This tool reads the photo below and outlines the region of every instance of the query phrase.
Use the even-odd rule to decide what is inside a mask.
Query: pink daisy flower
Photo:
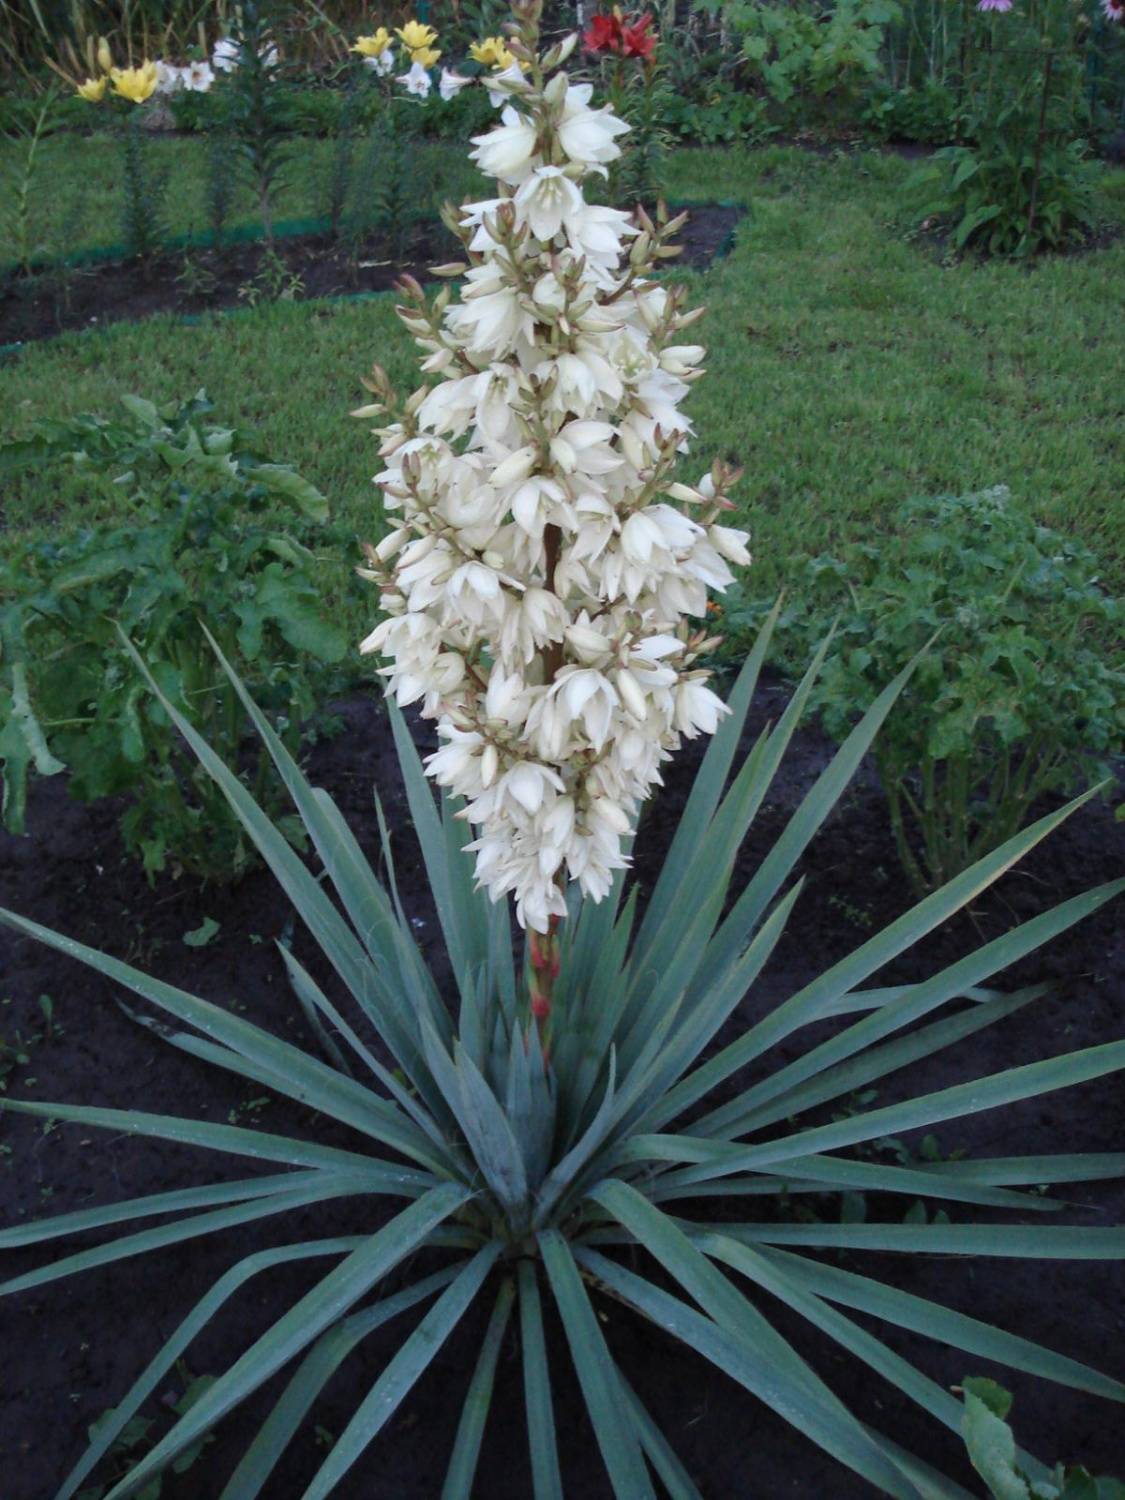
[[[997,12],[1004,13],[1010,11],[1012,7],[1013,0],[978,0],[978,11],[985,12]]]
[[[1121,24],[1125,19],[1125,0],[1101,0],[1102,8],[1107,19],[1111,22]]]

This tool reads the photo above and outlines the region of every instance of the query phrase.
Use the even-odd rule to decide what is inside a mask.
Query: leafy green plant
[[[254,273],[238,290],[238,296],[253,308],[264,302],[291,301],[299,297],[304,289],[303,279],[298,272],[290,268],[275,247],[267,246],[262,252]]]
[[[878,138],[885,141],[904,141],[938,145],[945,145],[956,140],[960,126],[957,101],[953,92],[942,83],[926,82],[917,86],[909,86],[899,89],[872,89],[866,98],[861,111],[861,121]]]
[[[91,1442],[97,1442],[105,1428],[115,1427],[116,1433],[106,1455],[104,1482],[78,1490],[77,1500],[104,1500],[117,1481],[122,1480],[153,1446],[157,1438],[158,1419],[137,1413],[121,1426],[115,1423],[116,1412],[111,1408],[90,1426],[89,1435]],[[170,1409],[176,1418],[186,1415],[214,1382],[214,1377],[208,1375],[193,1377],[181,1359],[174,1371],[184,1386],[183,1393],[170,1403]],[[212,1440],[211,1435],[207,1435],[186,1448],[169,1467],[171,1474],[183,1474],[189,1470]],[[137,1500],[160,1500],[164,1492],[164,1475],[158,1474],[137,1493]]]
[[[244,0],[233,12],[230,39],[238,49],[234,64],[217,88],[221,127],[231,131],[236,147],[236,157],[253,190],[257,202],[266,250],[274,248],[274,204],[293,149],[285,116],[284,93],[280,79],[271,0]]]
[[[721,84],[716,86],[704,100],[697,100],[670,92],[666,112],[666,124],[668,129],[683,139],[706,145],[722,144],[743,140],[760,143],[778,128],[768,122],[766,102],[759,96]]]
[[[150,701],[120,651],[115,624],[119,620],[140,644],[167,693],[192,713],[229,758],[236,758],[246,722],[236,697],[199,639],[197,616],[205,611],[293,749],[327,688],[323,667],[341,661],[348,645],[343,630],[323,617],[314,555],[306,543],[318,535],[327,511],[322,495],[292,470],[260,458],[246,434],[207,423],[209,405],[202,393],[182,406],[159,409],[136,397],[126,398],[124,418],[110,421],[90,416],[41,425],[32,439],[0,449],[0,464],[75,462],[89,476],[113,475],[133,498],[130,522],[88,529],[64,539],[27,543],[9,553],[0,572],[0,750],[4,763],[4,823],[22,832],[29,771],[50,775],[68,767],[71,793],[86,800],[128,790],[134,796],[121,824],[126,844],[153,874],[170,862],[218,880],[237,877],[251,856],[249,846],[210,781],[185,757],[164,711]],[[269,807],[278,803],[264,755],[250,777]],[[275,513],[287,505],[295,512],[285,523]]]
[[[996,1382],[986,1377],[965,1377],[961,1387],[964,1403],[962,1431],[973,1466],[988,1485],[994,1500],[1125,1500],[1125,1483],[1109,1477],[1095,1478],[1083,1467],[1057,1464],[1047,1477],[1037,1476],[1038,1465],[1027,1471],[1007,1420],[1013,1403],[1012,1395]]]
[[[610,897],[597,904],[578,899],[553,938],[558,957],[548,1026],[536,1021],[530,977],[543,969],[533,937],[525,966],[515,965],[507,908],[475,887],[457,802],[436,803],[406,725],[390,707],[410,807],[456,980],[456,1022],[428,971],[397,893],[389,832],[383,839],[389,889],[379,883],[329,795],[310,786],[232,670],[229,677],[282,775],[323,867],[322,885],[149,672],[148,685],[252,837],[357,1007],[354,1024],[287,949],[280,955],[293,984],[345,1061],[337,1069],[237,1016],[7,911],[2,921],[80,959],[163,1011],[168,1043],[354,1129],[368,1144],[350,1149],[182,1117],[11,1099],[3,1107],[35,1116],[180,1141],[278,1164],[285,1170],[99,1207],[0,1231],[0,1249],[15,1249],[160,1213],[164,1226],[62,1256],[2,1283],[0,1294],[37,1289],[89,1267],[334,1199],[404,1199],[406,1206],[366,1234],[291,1243],[242,1258],[193,1309],[129,1390],[57,1494],[69,1500],[187,1346],[238,1289],[273,1264],[318,1259],[332,1267],[223,1373],[106,1499],[132,1497],[273,1376],[288,1367],[285,1386],[224,1488],[221,1500],[257,1500],[328,1380],[367,1335],[399,1313],[430,1304],[328,1450],[303,1500],[324,1500],[367,1450],[487,1284],[492,1310],[462,1411],[442,1495],[463,1500],[472,1492],[496,1371],[512,1316],[519,1319],[534,1497],[563,1494],[541,1298],[554,1300],[612,1486],[620,1500],[655,1500],[655,1475],[688,1500],[698,1492],[612,1357],[597,1314],[597,1296],[610,1295],[682,1340],[881,1491],[902,1499],[963,1500],[964,1491],[857,1419],[770,1322],[757,1295],[769,1291],[956,1432],[964,1410],[955,1398],[846,1314],[852,1308],[977,1355],[1120,1403],[1123,1383],[981,1321],[800,1252],[805,1248],[1107,1259],[1125,1255],[1120,1229],[1043,1225],[1062,1204],[1021,1187],[1116,1176],[1119,1154],[941,1162],[910,1169],[855,1159],[847,1149],[1125,1068],[1125,1042],[1116,1041],[816,1125],[805,1114],[1030,1003],[1041,988],[1004,995],[977,987],[1125,890],[1116,880],[1034,918],[923,982],[863,991],[873,973],[962,908],[1062,821],[1077,803],[1043,817],[717,1049],[709,1047],[763,969],[800,896],[788,877],[866,753],[911,673],[900,673],[867,712],[728,910],[735,855],[775,776],[825,659],[825,644],[777,725],[764,731],[727,784],[775,617],[769,618],[731,693],[732,712],[709,744],[673,844],[642,913],[618,874]],[[865,1189],[1013,1212],[1035,1223],[802,1223],[706,1216],[713,1201],[762,1196],[769,1204],[807,1186],[832,1194]],[[826,1017],[843,1018],[839,1031],[748,1083],[742,1071],[776,1043]],[[395,1291],[363,1306],[368,1294],[423,1246],[442,1253]],[[356,1025],[381,1038],[377,1053]],[[927,1020],[963,996],[970,1003]]]
[[[1013,835],[1041,796],[1105,777],[1125,741],[1125,672],[1119,660],[1122,605],[1099,586],[1096,559],[1073,540],[1035,523],[1012,504],[1006,488],[961,497],[914,501],[901,508],[889,536],[811,561],[803,588],[787,619],[793,661],[837,619],[836,647],[812,700],[828,733],[840,741],[888,680],[933,639],[875,749],[902,866],[918,891],[941,884]]]
[[[912,177],[909,187],[918,197],[918,218],[924,223],[935,219],[948,226],[954,251],[974,247],[995,255],[1026,256],[1082,240],[1098,221],[1098,201],[1083,134],[1089,119],[1089,96],[1085,87],[1084,54],[1085,16],[1066,0],[1027,0],[1027,4],[988,16],[966,16],[962,69],[961,137],[967,144],[946,147]]]
[[[32,225],[32,203],[36,179],[38,154],[41,143],[48,131],[57,102],[55,90],[50,87],[43,97],[37,110],[24,128],[10,138],[12,144],[20,150],[18,161],[6,175],[11,182],[11,196],[6,216],[6,230],[14,253],[13,258],[21,275],[30,276],[36,259],[43,253],[43,247],[37,242]]]
[[[881,73],[880,51],[886,26],[901,13],[895,0],[841,0],[826,13],[810,5],[786,6],[764,5],[738,0],[735,4],[723,7],[724,16],[741,40],[742,55],[750,69],[760,78],[773,102],[785,109],[802,96],[852,98],[859,86]]]
[[[981,145],[946,146],[911,178],[912,189],[926,198],[917,214],[923,224],[937,220],[950,226],[952,249],[980,248],[993,255],[1026,255],[1067,245],[1087,234],[1099,221],[1096,185],[1084,142],[1045,145],[1038,155],[1013,136],[990,132]]]

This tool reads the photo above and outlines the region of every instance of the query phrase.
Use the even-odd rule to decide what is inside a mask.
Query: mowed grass
[[[745,465],[740,514],[755,536],[751,591],[766,596],[793,579],[799,559],[854,538],[878,538],[904,498],[922,493],[961,492],[1004,482],[1035,517],[1085,540],[1102,558],[1106,585],[1120,591],[1125,564],[1125,236],[1098,250],[1025,265],[964,263],[945,267],[933,247],[910,241],[902,188],[912,165],[877,152],[820,157],[792,148],[681,152],[667,164],[667,193],[673,200],[735,200],[748,206],[729,257],[685,278],[708,315],[692,334],[709,346],[708,372],[689,401],[698,436],[684,472],[694,477],[718,454]],[[393,314],[392,297],[362,301],[274,304],[185,325],[168,316],[32,345],[0,372],[4,397],[0,436],[19,437],[37,418],[111,409],[118,394],[135,391],[161,401],[208,389],[221,420],[254,427],[270,457],[292,463],[327,492],[337,517],[360,537],[376,536],[382,523],[370,476],[377,465],[372,438],[346,414],[363,396],[357,377],[377,358],[404,392],[416,383],[413,345]],[[114,513],[120,495],[73,472],[9,477],[3,510],[10,533],[60,527]],[[433,173],[417,187],[424,193],[440,179],[467,182],[455,148],[432,147]],[[202,195],[201,159],[197,142],[167,140],[162,147],[184,153],[175,168]],[[1105,173],[1109,214],[1125,224],[1125,172]],[[285,211],[302,212],[295,185]],[[308,165],[327,144],[309,142]]]

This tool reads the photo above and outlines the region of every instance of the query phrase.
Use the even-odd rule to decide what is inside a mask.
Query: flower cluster
[[[111,51],[106,39],[100,38],[92,58],[87,58],[92,72],[84,80],[74,82],[76,94],[88,102],[101,103],[109,95],[132,104],[144,103],[158,89],[160,64],[146,59],[138,65],[122,68],[114,65]]]
[[[158,58],[156,63],[157,77],[156,90],[158,94],[167,95],[182,92],[208,93],[216,79],[213,65],[205,61],[197,61],[179,65]]]
[[[241,64],[241,48],[238,41],[231,37],[223,37],[216,41],[212,52],[211,65],[215,72],[233,73]],[[277,68],[279,61],[279,55],[277,46],[271,43],[263,47],[259,55],[264,66],[269,69]]]
[[[615,55],[627,58],[632,57],[648,62],[654,55],[657,37],[651,30],[653,16],[648,11],[639,17],[624,15],[618,6],[611,11],[595,15],[582,39],[585,52],[594,55]]]
[[[409,94],[422,99],[429,97],[434,85],[431,71],[442,56],[442,51],[435,46],[439,36],[433,27],[410,19],[395,32],[409,63],[408,71],[395,79]],[[385,26],[379,26],[375,32],[358,37],[350,50],[362,58],[364,65],[384,77],[391,75],[396,65],[393,37]],[[443,66],[438,87],[442,100],[449,101],[471,81]]]
[[[385,466],[376,478],[393,526],[361,571],[380,586],[384,618],[360,647],[390,657],[388,691],[436,721],[442,745],[427,763],[430,776],[467,803],[478,877],[495,899],[513,892],[520,923],[542,933],[566,912],[566,879],[599,901],[626,860],[624,840],[680,738],[713,732],[725,710],[697,660],[716,643],[689,619],[706,617],[708,591],[731,583],[730,563],[748,564],[747,533],[719,524],[735,474],[719,463],[694,487],[675,481],[673,470],[692,429],[679,404],[700,372],[704,351],[681,336],[700,313],[685,311],[682,291],[651,280],[653,266],[676,253],[667,240],[681,224],[586,202],[581,183],[619,156],[624,123],[560,70],[578,38],[536,55],[537,0],[525,0],[511,45],[514,64],[486,82],[506,97],[499,123],[474,140],[473,160],[497,182],[497,197],[446,212],[466,251],[466,261],[437,271],[465,279],[459,303],[447,287],[430,305],[417,282],[404,281],[400,316],[425,354],[422,371],[438,379],[414,392],[380,433]],[[378,399],[355,414],[366,418],[398,403],[378,367],[368,385]]]

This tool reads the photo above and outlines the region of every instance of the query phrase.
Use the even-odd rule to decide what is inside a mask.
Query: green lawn
[[[693,296],[709,306],[699,337],[710,347],[709,374],[692,398],[698,437],[689,474],[720,453],[746,465],[741,504],[755,538],[754,591],[768,594],[785,582],[796,554],[818,552],[845,538],[875,535],[904,498],[923,492],[962,491],[1002,482],[1040,519],[1081,536],[1103,556],[1109,586],[1120,588],[1125,573],[1125,236],[1107,248],[1026,267],[1007,264],[942,266],[932,248],[908,241],[900,191],[911,165],[880,153],[818,157],[793,148],[679,153],[669,162],[667,190],[673,199],[735,199],[749,206],[731,256],[691,279]],[[369,477],[375,467],[374,442],[345,414],[359,399],[358,375],[376,358],[409,390],[414,350],[385,297],[368,302],[273,304],[185,326],[170,318],[64,337],[29,348],[0,372],[4,396],[0,436],[20,436],[35,418],[110,407],[117,393],[136,391],[162,401],[207,386],[222,419],[256,426],[272,457],[291,462],[327,492],[337,514],[364,537],[379,532],[380,520]],[[4,500],[8,528],[35,530],[110,511],[117,497],[63,473],[9,480]],[[53,138],[51,214],[60,223],[79,181],[102,222],[113,212],[115,158],[104,139]],[[200,146],[189,139],[158,143],[176,162],[178,228],[204,227]],[[299,147],[286,214],[312,212],[328,143],[310,140]],[[435,194],[468,180],[456,150],[427,147],[418,191]],[[1125,222],[1125,172],[1105,174],[1112,214]]]

